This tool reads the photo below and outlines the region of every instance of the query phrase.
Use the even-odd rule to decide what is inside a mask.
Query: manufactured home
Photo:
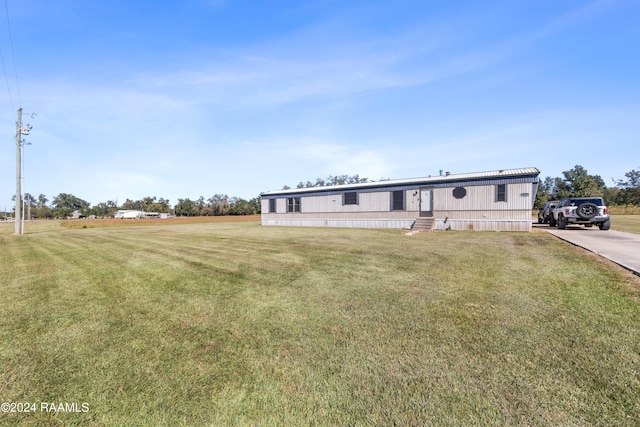
[[[539,182],[539,170],[534,167],[473,173],[449,174],[419,178],[319,187],[292,189],[267,192],[261,195],[261,221],[263,226],[292,226],[374,228],[401,228],[454,230],[532,231],[532,211]]]

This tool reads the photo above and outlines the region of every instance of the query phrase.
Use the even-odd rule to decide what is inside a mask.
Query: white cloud
[[[22,84],[25,104],[38,113],[30,139],[35,143],[27,152],[28,183],[51,197],[53,192],[90,191],[98,197],[102,187],[106,199],[141,193],[172,198],[243,189],[245,195],[279,186],[336,174],[359,174],[370,179],[411,177],[435,173],[439,170],[468,171],[551,164],[566,169],[590,156],[612,165],[618,159],[625,172],[639,165],[627,167],[625,162],[637,159],[637,107],[607,107],[620,101],[614,98],[599,110],[571,108],[572,99],[564,98],[564,111],[542,111],[544,103],[510,111],[485,86],[487,78],[498,91],[507,79],[514,87],[522,80],[513,67],[525,73],[544,73],[548,64],[531,57],[531,63],[509,62],[509,58],[524,56],[528,47],[540,48],[566,29],[579,30],[609,7],[610,2],[598,1],[578,7],[553,6],[567,12],[553,20],[548,9],[518,28],[508,25],[488,34],[486,16],[471,16],[469,12],[451,14],[444,23],[427,16],[409,26],[390,26],[389,31],[358,31],[359,18],[333,16],[334,21],[311,23],[290,31],[280,38],[267,37],[261,41],[235,45],[186,46],[181,61],[144,68],[145,60],[126,65],[134,71],[123,80],[124,71],[89,76],[87,81],[45,77]],[[3,182],[13,180],[13,151],[4,149],[0,155]],[[459,112],[456,107],[465,108],[463,96],[480,96],[488,110]],[[574,146],[578,138],[581,143],[605,148],[594,150],[563,150],[561,146]],[[497,5],[489,22],[498,25],[508,7]],[[459,83],[476,91],[470,94],[459,91],[457,100],[450,95]],[[14,115],[2,126],[12,131]],[[109,64],[120,63],[112,58],[106,58]],[[3,195],[14,193],[10,185]]]

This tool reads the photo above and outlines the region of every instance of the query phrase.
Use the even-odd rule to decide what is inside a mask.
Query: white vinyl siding
[[[390,194],[387,190],[383,192],[366,192],[358,193],[358,204],[343,204],[343,194],[303,196],[304,212],[315,212],[319,213],[326,212],[354,212],[389,211],[390,201]]]
[[[453,188],[434,188],[434,211],[473,211],[516,210],[531,210],[532,206],[531,203],[532,183],[517,183],[506,185],[506,198],[507,202],[496,202],[497,194],[496,184],[473,186],[464,186],[468,193],[463,199],[456,199],[452,193]]]

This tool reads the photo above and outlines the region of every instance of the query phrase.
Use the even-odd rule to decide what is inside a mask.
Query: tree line
[[[168,199],[153,197],[145,197],[139,200],[126,199],[121,205],[112,200],[98,203],[93,206],[88,202],[76,196],[66,193],[60,193],[50,201],[43,193],[36,197],[26,192],[24,196],[25,212],[25,218],[38,219],[62,219],[70,217],[76,212],[85,217],[94,216],[98,218],[112,218],[117,210],[137,210],[148,212],[166,213],[177,216],[210,216],[233,215],[252,215],[260,213],[260,198],[258,197],[248,200],[223,194],[217,194],[207,199],[202,196],[195,200],[187,198],[181,199],[172,207]],[[8,213],[0,213],[0,218]]]
[[[304,182],[300,181],[296,188],[308,188],[330,186],[349,184],[365,183],[370,182],[375,182],[370,180],[367,178],[362,178],[357,174],[352,176],[346,175],[342,175],[330,176],[325,179],[317,178],[315,182],[308,181]],[[286,185],[281,189],[288,190],[292,188]],[[383,178],[382,180],[387,180]]]
[[[536,197],[536,207],[540,207],[548,200],[559,200],[566,197],[603,197],[608,206],[640,206],[640,171],[634,169],[624,174],[626,179],[613,180],[614,186],[608,188],[601,176],[589,174],[587,170],[579,164],[573,168],[563,172],[563,177],[547,177],[541,181]]]
[[[202,196],[195,200],[179,198],[173,207],[169,200],[161,197],[145,197],[139,200],[126,199],[122,204],[112,200],[101,202],[93,206],[87,201],[68,193],[60,193],[50,201],[43,193],[36,197],[26,192],[24,198],[26,208],[25,217],[29,214],[32,219],[68,218],[76,211],[85,217],[94,216],[100,218],[112,217],[117,210],[138,210],[149,212],[166,213],[177,216],[212,216],[235,215],[252,215],[260,213],[260,196],[247,200],[222,194],[216,194],[206,199]],[[609,206],[640,206],[640,170],[632,170],[624,174],[626,179],[613,180],[614,186],[608,187],[600,175],[591,175],[582,165],[577,165],[571,169],[563,172],[563,177],[547,177],[540,182],[536,198],[535,206],[540,207],[547,201],[561,199],[565,197],[603,197]],[[357,175],[337,175],[299,183],[296,188],[307,188],[360,183],[375,182]],[[291,189],[286,184],[282,189]]]
[[[187,198],[179,198],[176,204],[172,206],[167,198],[145,197],[139,200],[126,199],[121,205],[116,201],[110,200],[92,205],[87,201],[68,193],[60,193],[50,201],[43,193],[37,197],[25,192],[24,196],[25,210],[25,218],[29,217],[33,219],[61,219],[71,217],[75,211],[84,217],[112,218],[117,210],[137,210],[147,212],[165,213],[177,216],[213,216],[236,215],[252,215],[259,214],[261,210],[260,197],[256,197],[249,200],[237,197],[230,197],[225,194],[216,194],[206,199],[202,196],[194,200]],[[371,182],[368,178],[362,178],[358,175],[336,175],[323,179],[319,178],[314,182],[300,182],[296,188],[327,186]],[[11,214],[0,212],[0,218]],[[291,189],[286,184],[282,189]],[[15,196],[11,199],[15,201]]]

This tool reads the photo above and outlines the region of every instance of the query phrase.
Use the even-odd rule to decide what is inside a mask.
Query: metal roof
[[[494,179],[510,177],[533,176],[538,176],[540,172],[537,168],[529,167],[530,168],[509,169],[481,172],[455,174],[432,176],[417,178],[404,179],[380,181],[352,184],[339,185],[319,187],[309,187],[265,192],[260,195],[264,196],[304,193],[330,191],[337,191],[349,189],[356,189],[405,185],[430,184],[472,180],[483,179]]]

